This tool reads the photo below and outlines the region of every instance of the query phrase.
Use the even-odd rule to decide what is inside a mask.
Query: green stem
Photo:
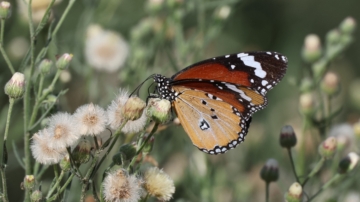
[[[55,190],[59,185],[61,181],[64,176],[65,172],[63,171],[62,170],[59,177],[58,177],[56,182],[52,188],[51,188],[46,197],[46,199],[50,199],[49,198]]]
[[[308,202],[312,201],[315,197],[319,195],[321,192],[329,187],[335,182],[342,178],[344,176],[341,174],[337,173],[337,174],[321,187],[313,196],[309,198]]]
[[[267,182],[265,184],[266,188],[265,186],[266,194],[266,200],[265,198],[266,202],[269,202],[269,184],[271,183]]]
[[[89,186],[89,182],[91,179],[90,180],[91,176],[91,175],[96,167],[97,160],[99,159],[99,154],[101,153],[96,153],[96,154],[93,160],[89,169],[88,170],[88,171],[85,176],[82,180],[82,185],[83,183],[82,188],[81,197],[80,201],[84,201],[86,194],[88,184]]]
[[[56,200],[54,199],[58,198],[59,195],[65,190],[68,185],[72,180],[75,175],[73,172],[65,183],[60,190],[60,191],[57,192],[53,197],[49,198],[47,198],[46,202],[50,202]]]
[[[77,0],[70,0],[64,12],[56,26],[51,35],[51,38],[55,38],[55,37],[57,33],[61,27],[67,15],[71,9],[73,5],[76,1]],[[50,44],[52,42],[48,42],[50,43],[40,51],[36,59],[37,62],[41,60],[47,52]]]
[[[52,92],[58,79],[60,76],[62,70],[57,70],[57,71],[53,79],[51,84],[45,89],[43,93],[42,94],[43,76],[41,76],[38,92],[37,98],[32,112],[29,124],[29,128],[32,128],[33,125],[36,120],[37,114],[39,110],[38,110],[42,101]],[[41,89],[41,93],[40,91]]]
[[[114,138],[111,144],[106,152],[99,162],[97,166],[95,168],[93,173],[96,173],[97,169],[98,170],[102,163],[111,151],[114,146],[116,142],[116,140],[117,140],[121,133],[122,128],[126,125],[127,121],[124,121],[120,127],[115,133]]]
[[[296,182],[300,182],[299,181],[298,175],[297,175],[295,166],[291,151],[290,147],[289,149],[288,147],[287,150],[290,160],[292,168],[296,181]]]
[[[15,72],[14,68],[9,58],[6,53],[6,52],[3,47],[4,32],[5,28],[5,19],[1,19],[0,37],[0,50],[12,74],[16,73]]]
[[[322,157],[315,166],[311,172],[306,178],[302,184],[300,185],[303,187],[304,187],[308,180],[313,177],[316,173],[318,173],[320,169],[321,169],[324,164],[326,160],[326,159]]]
[[[3,166],[0,167],[0,172],[2,180],[2,187],[3,185],[2,189],[3,187],[2,194],[2,198],[1,198],[3,202],[8,202],[9,200],[8,201],[7,191],[6,178],[5,171],[5,167]]]
[[[141,138],[139,138],[138,142],[138,148],[136,154],[133,158],[131,162],[128,167],[128,170],[133,166],[136,161],[137,157],[140,153],[146,144],[150,139],[156,131],[159,125],[159,123],[155,123],[155,124],[152,130],[145,140],[145,141],[142,142],[141,147],[139,144],[141,142]]]

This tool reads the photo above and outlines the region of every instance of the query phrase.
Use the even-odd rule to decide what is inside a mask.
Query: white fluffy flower
[[[140,199],[142,192],[143,192],[141,187],[142,181],[135,176],[133,175],[128,175],[128,174],[125,170],[121,169],[120,169],[108,174],[103,183],[104,191],[104,196],[106,201],[117,202],[138,202]]]
[[[73,115],[77,124],[76,125],[77,129],[81,135],[97,135],[104,131],[107,123],[107,119],[106,114],[104,109],[97,105],[95,105],[91,103],[92,104],[87,104],[79,107],[75,112],[74,115]]]
[[[50,118],[49,123],[49,131],[51,135],[51,137],[48,141],[49,146],[55,148],[57,147],[62,148],[68,147],[66,146],[71,146],[76,143],[80,136],[80,133],[76,132],[77,128],[75,128],[76,124],[76,123],[73,116],[72,116],[68,113],[57,113]]]
[[[114,72],[123,66],[129,53],[129,49],[128,45],[121,35],[115,32],[101,29],[98,25],[93,25],[88,28],[86,41],[85,46],[85,56],[88,63],[92,67],[98,70],[110,72]]]
[[[48,165],[50,164],[54,164],[58,163],[64,158],[66,154],[66,150],[65,147],[61,148],[62,147],[55,147],[57,148],[50,147],[49,140],[51,139],[51,135],[48,130],[49,129],[44,129],[33,135],[32,140],[31,149],[33,156],[37,162]]]

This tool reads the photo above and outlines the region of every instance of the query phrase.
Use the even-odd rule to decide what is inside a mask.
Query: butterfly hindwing
[[[178,97],[173,103],[175,110],[182,125],[196,147],[207,153],[214,154],[223,153],[235,147],[245,139],[250,120],[247,121],[239,114],[237,109],[226,102],[218,98],[214,98],[211,94],[203,91],[176,86],[174,90],[179,93]]]

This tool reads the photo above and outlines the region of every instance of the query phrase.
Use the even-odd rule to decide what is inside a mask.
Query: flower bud
[[[299,101],[300,106],[300,110],[303,114],[307,115],[311,115],[314,111],[315,105],[314,97],[313,97],[312,93],[305,93],[300,95],[300,103]]]
[[[47,75],[50,71],[51,67],[53,66],[53,62],[51,60],[47,59],[43,59],[39,65],[39,68],[42,75]]]
[[[5,1],[1,1],[3,2],[0,2],[0,19],[8,19],[11,15],[11,6],[10,2]]]
[[[56,67],[61,70],[67,69],[73,57],[73,55],[71,54],[66,53],[64,54],[59,58],[57,59],[56,63]]]
[[[215,11],[215,18],[221,20],[226,20],[229,16],[231,12],[231,8],[229,6],[225,5],[226,6],[221,6],[220,8]]]
[[[314,83],[312,79],[308,77],[306,77],[302,79],[300,85],[300,92],[304,93],[308,93],[309,92],[313,89],[314,85]]]
[[[329,137],[319,145],[318,151],[321,157],[325,159],[331,159],[334,155],[336,151],[337,147],[337,141],[335,137]]]
[[[260,175],[263,180],[268,183],[272,182],[277,181],[278,177],[279,177],[279,173],[278,162],[274,159],[269,159],[265,164],[261,170]]]
[[[338,172],[341,174],[343,174],[349,172],[353,170],[357,164],[359,160],[359,155],[354,152],[351,152],[344,158],[340,161],[339,166]]]
[[[307,62],[312,63],[319,59],[322,53],[321,42],[320,44],[320,39],[317,35],[313,34],[310,34],[305,37],[304,46],[302,50],[302,55],[303,59]]]
[[[25,190],[31,190],[35,185],[35,177],[32,175],[26,175],[24,179],[24,183],[23,183]]]
[[[163,8],[164,0],[148,0],[147,4],[146,6],[148,11],[152,13],[155,13],[159,11]]]
[[[296,182],[294,183],[290,186],[290,187],[288,191],[285,195],[285,200],[288,202],[301,202],[302,196],[302,188],[300,184]]]
[[[326,35],[326,41],[328,45],[333,44],[335,44],[339,42],[341,37],[341,35],[338,29],[332,29],[334,30],[330,30]]]
[[[286,148],[289,149],[295,146],[297,142],[297,139],[294,131],[292,127],[293,126],[287,125],[281,129],[280,136],[280,144],[281,146]]]
[[[125,162],[122,161],[125,161],[130,160],[136,156],[136,149],[134,145],[130,144],[125,144],[121,146],[118,153],[115,154],[112,158],[113,163],[117,165],[121,165]]]
[[[146,107],[146,103],[142,100],[139,98],[135,96],[131,97],[126,101],[126,102],[123,108],[122,107],[122,112],[124,116],[125,119],[133,121],[139,119],[141,116],[145,107]]]
[[[91,145],[89,141],[85,139],[82,139],[75,148],[72,153],[72,155],[74,162],[76,165],[80,165],[88,162],[90,158]]]
[[[32,202],[40,202],[42,198],[42,196],[43,196],[41,191],[39,190],[35,190],[31,195],[30,197],[31,201]]]
[[[336,94],[339,90],[339,80],[337,74],[336,74],[332,72],[327,72],[324,77],[322,81],[321,86],[322,91],[329,95],[330,96]]]
[[[6,83],[5,88],[5,94],[6,94],[11,98],[15,99],[20,98],[22,97],[25,91],[25,78],[24,74],[17,72],[15,73],[14,73],[11,79]]]
[[[352,17],[348,17],[344,19],[341,23],[339,27],[340,31],[345,34],[352,34],[354,31],[356,27],[356,22],[354,18]]]
[[[71,167],[71,165],[69,155],[67,155],[60,161],[59,165],[61,169],[65,172],[69,171]]]
[[[171,104],[169,100],[163,99],[155,98],[157,99],[151,99],[149,105],[147,112],[147,115],[152,118],[155,122],[162,123],[166,123],[171,117],[171,113],[170,108],[171,110]]]

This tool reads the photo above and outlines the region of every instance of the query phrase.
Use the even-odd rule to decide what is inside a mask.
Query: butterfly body
[[[287,66],[287,58],[279,53],[271,52],[249,52],[222,56],[202,61],[192,65],[180,71],[170,78],[158,74],[154,75],[154,80],[157,84],[157,88],[160,98],[169,100],[172,104],[182,125],[195,146],[206,153],[213,154],[224,153],[235,147],[245,139],[251,120],[251,115],[255,112],[265,107],[267,103],[266,95],[267,91],[274,87],[282,78],[285,74]]]

